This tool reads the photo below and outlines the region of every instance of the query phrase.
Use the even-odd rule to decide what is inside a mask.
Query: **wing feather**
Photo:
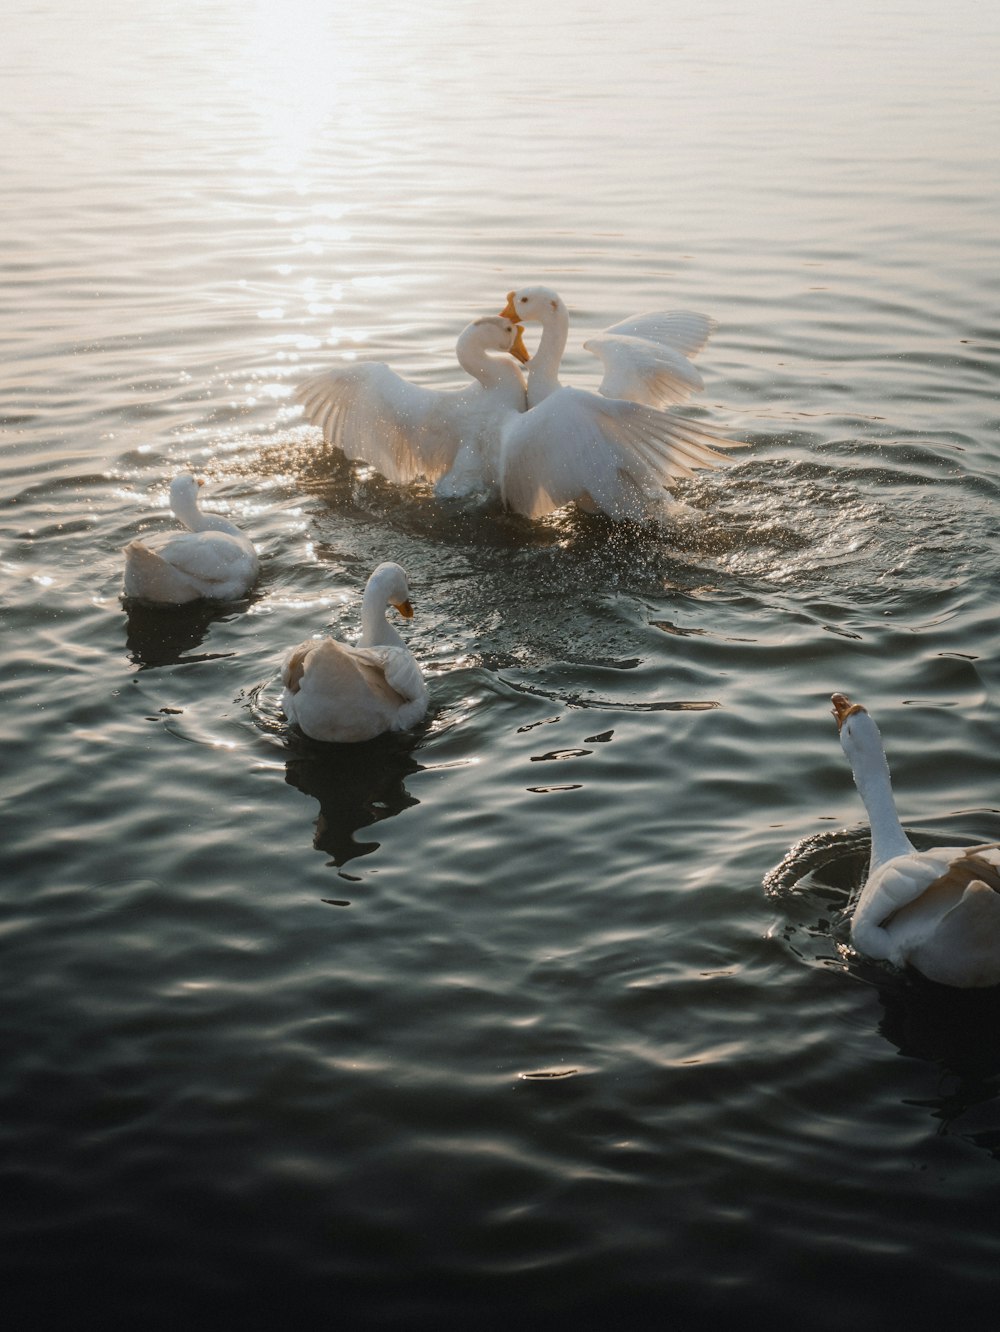
[[[704,388],[703,379],[689,360],[703,349],[716,325],[711,318],[694,312],[676,311],[635,316],[610,327],[583,345],[604,363],[604,375],[599,390],[603,396],[625,399],[661,409],[680,403]]]
[[[606,333],[589,339],[583,347],[600,358],[606,368],[599,390],[603,396],[637,402],[660,409],[682,402],[705,387],[700,374],[682,353],[670,347],[635,337]]]
[[[408,382],[383,363],[367,363],[333,369],[304,383],[296,393],[308,420],[322,429],[326,443],[342,450],[347,458],[368,463],[396,484],[406,484],[422,476],[433,482],[449,470],[462,439],[456,410],[463,399],[461,391],[428,389]]]
[[[200,581],[223,583],[256,563],[252,548],[246,540],[226,533],[205,531],[196,533],[181,533],[170,537],[155,548],[155,553],[185,575]]]
[[[631,317],[606,329],[603,333],[642,339],[666,345],[687,357],[695,356],[703,349],[717,325],[714,319],[699,313],[687,311],[649,313]]]
[[[664,498],[664,490],[673,480],[692,475],[696,468],[714,467],[729,460],[713,446],[724,442],[692,423],[636,403],[610,399],[564,386],[526,413],[511,415],[504,424],[500,464],[502,496],[510,509],[536,518],[576,500],[598,508],[613,518],[647,517],[650,504]]]

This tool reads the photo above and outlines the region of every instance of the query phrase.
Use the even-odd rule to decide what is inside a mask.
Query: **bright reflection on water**
[[[143,3],[14,5],[1,43],[0,582],[0,746],[7,768],[0,969],[3,1290],[21,1325],[48,1325],[73,1300],[80,1324],[285,1326],[335,1312],[352,1325],[579,1325],[706,1326],[737,1310],[778,1330],[947,1317],[980,1328],[996,1288],[1000,1122],[997,994],[950,994],[855,956],[847,927],[868,854],[863,816],[828,711],[834,689],[862,699],[882,725],[904,822],[918,845],[997,839],[997,453],[1000,20],[983,4],[827,5],[528,4]],[[306,375],[344,360],[381,360],[430,387],[457,383],[457,332],[532,280],[555,285],[572,311],[565,381],[595,384],[586,335],[640,310],[694,308],[717,318],[692,413],[747,445],[730,468],[680,485],[684,509],[664,528],[634,529],[568,511],[537,523],[388,482],[325,451],[293,400]],[[404,630],[430,681],[427,726],[360,750],[316,745],[288,731],[280,710],[279,663],[286,646],[323,631],[355,640],[366,574],[385,557],[408,568],[417,616]],[[263,575],[246,603],[167,610],[120,605],[122,545],[168,526],[167,485],[185,467],[208,479],[207,501],[256,540]]]

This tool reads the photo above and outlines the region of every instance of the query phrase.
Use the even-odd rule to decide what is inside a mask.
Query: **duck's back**
[[[391,647],[353,648],[329,638],[307,641],[288,653],[282,671],[284,685],[283,706],[286,716],[315,740],[350,743],[368,740],[387,731],[404,729],[422,716],[425,705],[414,711],[415,700],[409,698],[394,685],[406,684],[412,670],[423,693],[423,682],[411,654],[405,649]]]
[[[927,977],[940,983],[963,988],[986,987],[1000,984],[1000,893],[981,880],[969,883],[958,902],[944,915],[931,935],[910,950],[908,960]]]
[[[206,595],[199,583],[182,568],[164,557],[151,541],[134,540],[125,549],[125,563],[123,589],[125,597],[162,603],[180,604],[196,600]]]
[[[246,538],[219,531],[171,533],[130,543],[125,552],[124,596],[154,601],[180,603],[202,598],[236,600],[246,594],[256,577],[259,565],[253,547]]]
[[[888,863],[864,891],[851,928],[860,950],[876,957],[884,957],[898,965],[911,964],[933,981],[964,988],[1000,984],[1000,848],[990,844],[971,847],[944,847],[897,857]]]

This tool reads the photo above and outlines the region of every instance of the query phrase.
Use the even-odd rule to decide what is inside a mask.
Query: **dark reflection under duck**
[[[320,810],[315,823],[313,846],[332,857],[329,863],[339,868],[352,859],[377,851],[379,842],[358,842],[354,832],[398,814],[419,802],[405,788],[405,778],[423,767],[413,756],[414,738],[391,733],[362,744],[319,743],[299,734],[290,734],[286,759],[286,783],[319,801]]]
[[[204,653],[193,656],[187,655],[201,645],[212,624],[233,614],[233,608],[204,600],[176,606],[160,606],[127,599],[124,604],[127,613],[126,632],[126,646],[133,664],[140,669],[165,666],[185,661],[202,661],[230,655],[226,653]]]

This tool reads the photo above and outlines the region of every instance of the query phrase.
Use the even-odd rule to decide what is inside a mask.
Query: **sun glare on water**
[[[244,86],[248,110],[260,123],[262,146],[268,165],[292,174],[302,171],[319,145],[339,146],[362,152],[381,129],[382,113],[388,105],[397,115],[412,83],[406,73],[420,57],[423,30],[418,15],[401,6],[398,12],[325,0],[257,0],[246,15],[244,55],[235,79]]]

